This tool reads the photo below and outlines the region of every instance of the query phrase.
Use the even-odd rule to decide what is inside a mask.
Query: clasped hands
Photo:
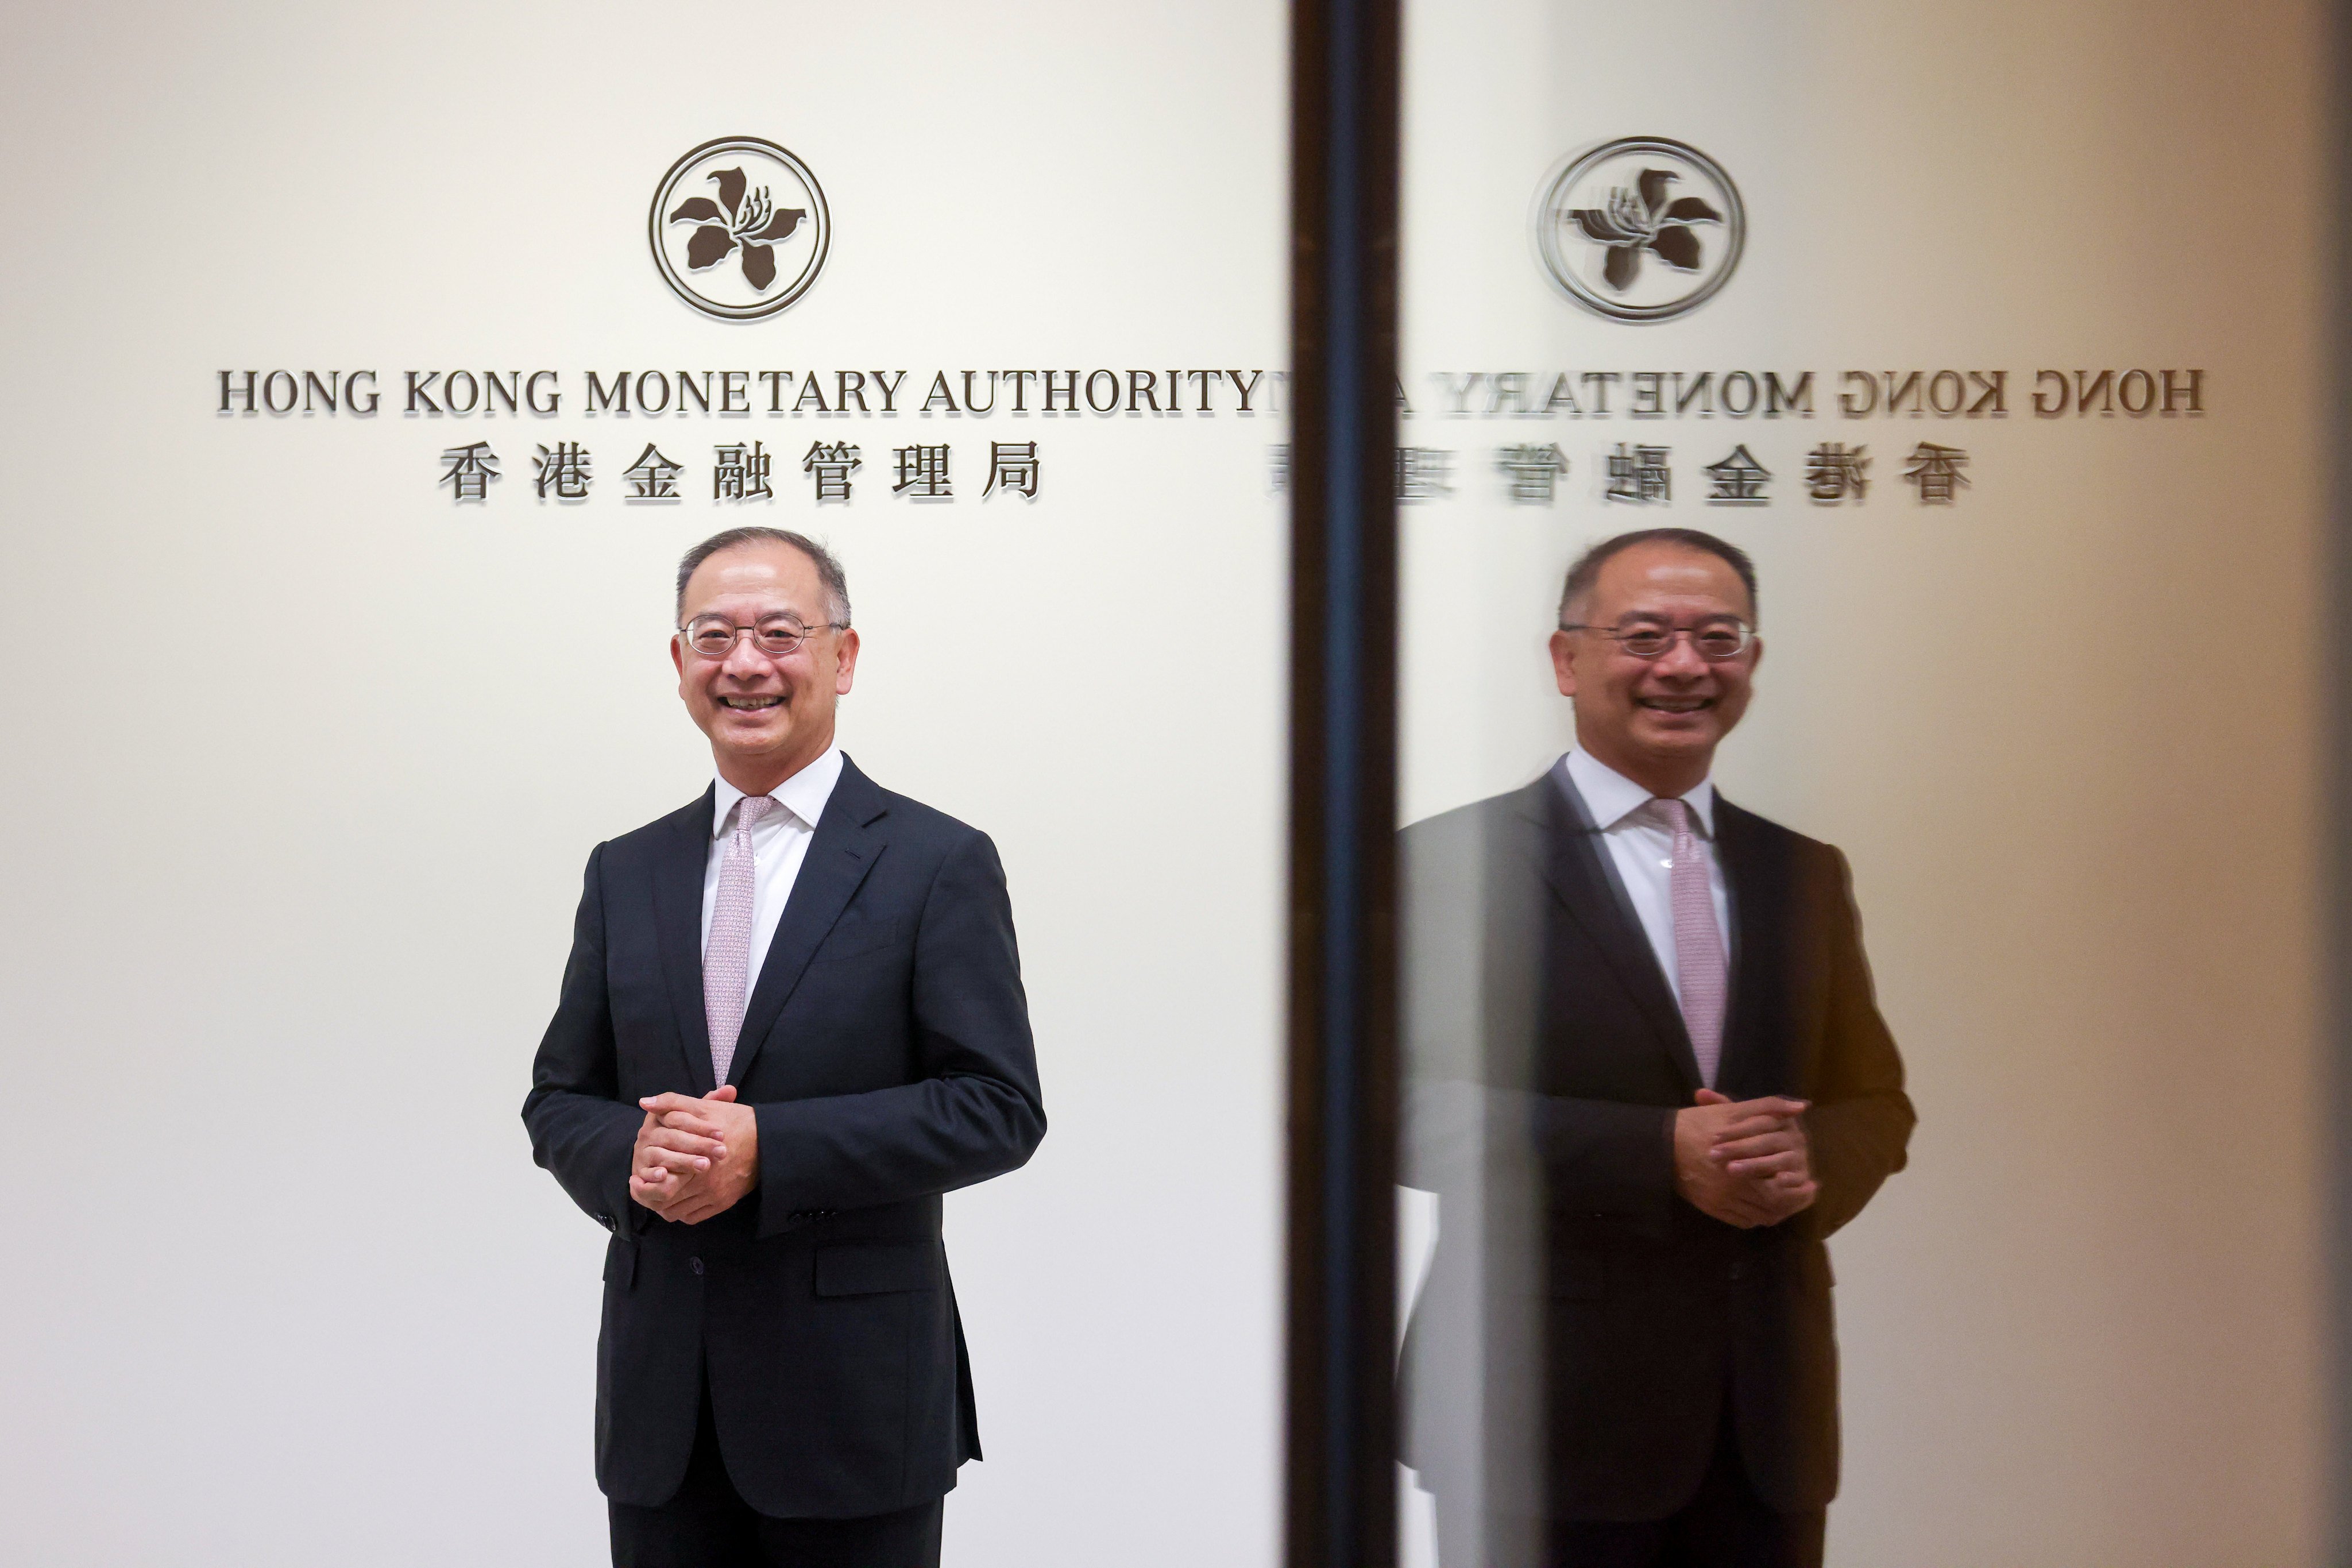
[[[753,1108],[736,1103],[737,1088],[726,1084],[701,1099],[670,1091],[638,1101],[646,1113],[635,1139],[628,1187],[633,1200],[666,1219],[691,1226],[731,1207],[756,1185],[758,1174],[757,1121]]]
[[[1713,1090],[1701,1089],[1694,1105],[1676,1111],[1674,1131],[1675,1183],[1677,1192],[1696,1207],[1716,1218],[1743,1228],[1779,1224],[1810,1205],[1818,1194],[1801,1118],[1808,1102],[1777,1096],[1736,1102]]]

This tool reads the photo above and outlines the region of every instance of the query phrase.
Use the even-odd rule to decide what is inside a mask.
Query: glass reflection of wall
[[[1715,761],[1724,795],[1848,854],[1874,984],[1921,1113],[1906,1169],[1833,1237],[1842,1456],[1826,1556],[1839,1564],[2321,1563],[2343,1467],[2329,1420],[2342,1384],[2329,1308],[2336,1031],[2330,1022],[2334,648],[2330,335],[2342,67],[2324,6],[2261,0],[2221,12],[2092,1],[1874,8],[1474,0],[1407,9],[1401,444],[1414,454],[1401,500],[1401,823],[1420,824],[1530,781],[1570,747],[1570,715],[1543,652],[1567,565],[1589,544],[1649,523],[1696,525],[1748,551],[1762,576],[1765,643],[1752,708]],[[1482,1243],[1463,1252],[1461,1192],[1407,1199],[1404,1289],[1436,1299],[1460,1258],[1532,1256],[1552,1215],[1514,1213],[1538,1139],[1492,1116],[1478,1127]],[[1439,866],[1411,838],[1412,939],[1481,981],[1454,1036],[1491,1039],[1514,998],[1488,933],[1441,917],[1497,903],[1487,864]],[[2275,219],[2252,249],[2191,243],[2219,192]],[[1447,1491],[1404,1493],[1405,1562],[1432,1561]],[[1534,1333],[1501,1316],[1494,1263],[1462,1268],[1489,1336]],[[1734,1037],[1748,923],[1726,836],[1728,879]],[[1482,1481],[1517,1463],[1506,1405],[1483,1421]],[[2109,626],[2156,628],[2179,658],[2132,655]],[[1715,291],[1681,315],[1635,316],[1711,281]],[[1689,237],[1655,246],[1672,205],[1690,199]],[[1444,1010],[1423,996],[1411,1022],[1424,1050]]]

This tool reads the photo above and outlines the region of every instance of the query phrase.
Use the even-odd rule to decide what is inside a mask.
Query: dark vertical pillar
[[[2320,628],[2327,653],[2321,687],[2327,714],[2322,799],[2328,851],[2323,904],[2325,967],[2323,972],[2328,1136],[2321,1147],[2327,1172],[2327,1268],[2332,1371],[2326,1456],[2330,1518],[2323,1562],[2352,1565],[2352,467],[2334,462],[2326,542],[2328,577]],[[2352,278],[2352,7],[2336,4],[2326,13],[2330,58],[2326,179],[2336,194],[2324,298],[2326,320],[2315,323],[2330,343],[2325,445],[2340,453],[2352,442],[2352,306],[2345,291]]]
[[[1395,441],[1399,75],[1399,0],[1293,0],[1292,620],[1286,1561],[1288,1568],[1382,1568],[1394,1561],[1394,1342],[1396,577]]]

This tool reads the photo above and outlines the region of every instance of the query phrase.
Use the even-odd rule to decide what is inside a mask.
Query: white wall
[[[694,539],[741,520],[815,529],[845,556],[866,644],[844,741],[875,778],[987,828],[1008,865],[1053,1131],[1031,1167],[949,1204],[950,1239],[989,1449],[950,1504],[950,1563],[1267,1561],[1276,1537],[1279,947],[1285,531],[1265,477],[1269,419],[619,421],[575,412],[587,367],[908,369],[1005,366],[1277,367],[1284,351],[1283,18],[1265,7],[622,5],[618,5],[12,8],[0,47],[6,483],[0,486],[0,1056],[17,1195],[0,1387],[0,1558],[48,1564],[592,1563],[604,1548],[589,1427],[602,1236],[531,1163],[518,1115],[590,847],[692,798],[709,755],[677,705],[665,650],[671,563]],[[758,326],[706,321],[670,296],[644,245],[654,184],[688,146],[740,132],[781,141],[818,172],[836,229],[827,270],[805,300]],[[777,503],[763,510],[622,506],[617,474],[648,437],[705,476],[712,442],[759,436],[777,455]],[[404,419],[401,369],[560,367],[568,401],[555,419]],[[219,368],[376,367],[386,405],[375,419],[216,416]],[[953,439],[961,500],[928,510],[890,498],[888,447]],[[866,466],[854,503],[818,514],[796,465],[816,435],[862,441]],[[586,439],[603,478],[585,507],[532,501],[531,446]],[[458,510],[436,485],[443,447],[487,437],[507,471],[488,506]],[[978,500],[989,438],[1040,442],[1040,498]]]

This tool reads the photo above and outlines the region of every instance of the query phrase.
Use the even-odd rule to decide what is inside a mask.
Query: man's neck
[[[733,757],[713,753],[717,773],[728,784],[748,796],[767,795],[824,755],[833,743],[833,734],[827,733],[811,748],[799,748],[781,756]]]
[[[1587,744],[1580,736],[1578,744],[1594,760],[1657,797],[1678,800],[1708,778],[1712,762],[1712,751],[1694,757],[1664,758],[1618,755],[1611,750]]]

